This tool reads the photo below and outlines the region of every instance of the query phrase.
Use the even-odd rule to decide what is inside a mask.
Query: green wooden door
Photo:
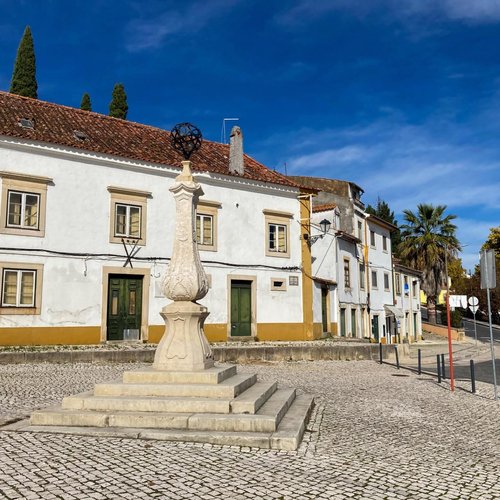
[[[251,306],[251,289],[252,281],[234,280],[231,283],[231,336],[251,336],[252,313]]]
[[[108,301],[107,328],[107,340],[140,339],[142,296],[142,277],[135,277],[115,275],[109,276]]]
[[[328,309],[327,311],[328,302],[327,300],[329,291],[327,287],[322,287],[321,290],[321,296],[322,302],[321,300],[322,310],[322,324],[323,332],[327,332],[329,331],[328,324]]]

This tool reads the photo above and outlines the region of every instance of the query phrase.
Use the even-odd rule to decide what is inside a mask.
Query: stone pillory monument
[[[200,130],[186,122],[173,128],[171,135],[172,145],[184,158],[182,171],[170,189],[175,199],[176,207],[175,241],[170,265],[162,281],[164,295],[173,301],[160,311],[166,323],[165,332],[157,348],[152,368],[125,372],[122,381],[97,384],[92,392],[65,397],[60,408],[50,408],[34,412],[28,425],[18,427],[22,431],[71,433],[151,439],[201,442],[289,450],[296,450],[300,443],[313,405],[313,398],[308,395],[296,395],[295,389],[277,389],[277,382],[258,382],[255,375],[237,375],[236,366],[215,366],[211,349],[203,330],[203,324],[209,313],[207,308],[196,303],[208,293],[208,280],[200,260],[195,234],[195,213],[198,200],[203,193],[202,189],[192,176],[190,157],[201,145],[202,139]]]

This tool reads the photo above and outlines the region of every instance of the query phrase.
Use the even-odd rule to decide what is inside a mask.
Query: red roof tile
[[[317,205],[312,208],[313,213],[329,211],[334,209],[338,206],[335,204],[324,204],[320,205]]]
[[[96,113],[19,96],[0,91],[0,135],[61,145],[88,151],[148,162],[172,166],[179,166],[182,158],[170,145],[170,132],[157,128]],[[191,158],[193,171],[206,171],[219,174],[237,176],[229,172],[229,145],[204,140],[200,149]],[[241,177],[258,181],[300,188],[300,185],[283,175],[269,169],[249,156],[244,154],[245,171]],[[34,121],[34,129],[20,127],[19,120],[23,118]],[[82,140],[75,137],[75,131],[83,132],[88,138]]]

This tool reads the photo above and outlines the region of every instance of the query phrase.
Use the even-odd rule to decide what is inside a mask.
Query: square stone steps
[[[174,384],[178,383],[187,384],[220,384],[225,380],[237,374],[237,368],[234,364],[233,366],[220,366],[198,371],[170,371],[156,370],[149,368],[138,370],[123,372],[123,383],[133,383]]]
[[[31,417],[31,425],[64,426],[118,427],[172,429],[183,429],[209,431],[236,432],[272,432],[276,430],[281,420],[292,404],[295,398],[295,389],[282,389],[275,392],[261,408],[257,414],[228,414],[195,411],[191,412],[148,411],[125,410],[121,408],[99,408],[99,404],[93,404],[94,408],[79,408],[66,405],[61,409],[57,408],[41,410],[34,412]],[[102,399],[93,397],[99,402]]]
[[[176,414],[168,416],[163,414],[162,419],[172,418],[171,427],[167,429],[161,429],[140,427],[108,426],[112,423],[118,423],[120,420],[109,420],[110,413],[104,412],[88,412],[87,426],[75,427],[75,417],[80,421],[77,410],[46,409],[33,413],[31,424],[24,422],[18,422],[5,429],[21,432],[44,432],[104,437],[134,438],[158,440],[208,443],[221,445],[242,446],[252,446],[267,449],[290,450],[296,450],[300,443],[314,403],[313,398],[308,395],[301,395],[296,397],[275,431],[266,431],[262,432],[199,430],[188,427],[181,427],[185,415]],[[48,427],[45,421],[53,421],[51,415],[59,415],[59,424],[52,424]],[[141,413],[135,415],[150,417]]]
[[[246,391],[256,383],[257,376],[254,374],[250,375],[235,375],[217,384],[209,384],[193,383],[189,384],[169,383],[149,383],[115,382],[96,384],[94,390],[94,396],[137,396],[174,397],[194,397],[209,398],[232,399]]]
[[[193,397],[166,397],[144,396],[94,396],[92,392],[88,392],[67,397],[63,399],[62,408],[69,409],[112,411],[153,412],[184,413],[219,413],[226,414],[230,413],[230,399],[221,399]]]
[[[233,400],[230,405],[232,413],[251,414],[255,414],[260,408],[277,390],[277,382],[256,382],[256,383]]]

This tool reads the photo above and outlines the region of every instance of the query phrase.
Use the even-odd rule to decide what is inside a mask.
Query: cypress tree
[[[30,27],[26,26],[23,36],[19,45],[13,72],[10,90],[11,93],[33,98],[38,98],[37,93],[36,68],[36,64],[33,40]]]
[[[83,110],[90,111],[92,111],[91,99],[88,93],[84,93],[82,97],[80,108]]]
[[[114,87],[112,95],[112,100],[109,107],[109,115],[117,118],[126,119],[128,110],[127,98],[123,84],[117,83]]]

